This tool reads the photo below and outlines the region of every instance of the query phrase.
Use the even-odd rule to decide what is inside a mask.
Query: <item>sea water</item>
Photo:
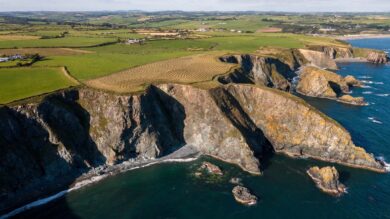
[[[312,165],[324,166],[329,164],[308,159],[293,159],[274,154],[262,163],[265,168],[263,176],[253,176],[242,171],[238,167],[212,160],[224,170],[225,174],[222,178],[195,178],[194,173],[204,159],[189,163],[174,163],[162,164],[135,170],[106,179],[98,183],[70,193],[55,201],[19,215],[20,218],[184,218],[323,218],[390,218],[390,174],[382,174],[336,165],[341,175],[341,180],[348,188],[348,193],[340,197],[333,197],[323,193],[317,189],[311,179],[307,176],[306,171]],[[339,73],[344,76],[351,75],[366,82],[366,87],[353,89],[352,95],[364,97],[370,105],[365,107],[352,106],[333,101],[314,98],[303,98],[308,102],[339,122],[350,131],[356,145],[362,146],[382,159],[390,159],[390,66],[365,63],[341,63]],[[234,199],[231,193],[233,185],[228,182],[231,177],[240,177],[245,185],[260,199],[257,205],[249,207],[238,204]],[[390,51],[390,39],[366,39],[350,41],[353,45]]]

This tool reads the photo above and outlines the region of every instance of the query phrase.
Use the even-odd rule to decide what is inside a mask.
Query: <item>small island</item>
[[[316,166],[307,170],[308,175],[311,177],[316,184],[319,189],[324,192],[328,194],[336,196],[340,196],[345,193],[346,193],[346,189],[345,185],[341,184],[339,181],[339,174],[335,167],[326,167],[320,168]]]

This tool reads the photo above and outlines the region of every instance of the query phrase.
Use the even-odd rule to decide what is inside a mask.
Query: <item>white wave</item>
[[[373,94],[373,92],[371,91],[366,91],[361,93],[365,94]]]
[[[368,117],[368,118],[371,122],[379,124],[383,124],[384,123],[380,121],[373,117]]]
[[[379,82],[367,80],[362,80],[360,81],[366,84],[369,84],[382,85],[385,83],[383,82]]]
[[[366,85],[364,85],[360,87],[363,87],[361,88],[368,89],[373,87]]]
[[[380,161],[384,164],[384,165],[387,172],[390,172],[390,164],[386,162],[385,158],[383,156],[379,156],[375,158]]]
[[[92,177],[88,179],[81,181],[75,184],[72,188],[65,190],[62,191],[54,195],[41,199],[38,200],[16,209],[4,215],[0,216],[0,219],[5,219],[16,216],[17,215],[23,212],[36,207],[44,205],[50,202],[60,198],[73,191],[75,191],[90,184],[95,183],[111,175],[111,173],[107,173],[102,175]],[[184,162],[191,162],[196,160],[200,157],[199,156],[188,158],[179,158],[163,159],[159,161],[151,162],[141,165],[130,168],[125,169],[119,172],[125,172],[141,168],[146,167],[160,163],[164,163],[177,162],[179,163]]]
[[[359,79],[371,79],[373,77],[367,76],[358,76]]]
[[[376,94],[377,95],[375,96],[386,97],[390,96],[390,94]]]

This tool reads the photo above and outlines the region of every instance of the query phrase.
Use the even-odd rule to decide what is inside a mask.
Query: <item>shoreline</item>
[[[350,40],[367,39],[377,39],[386,38],[390,38],[390,34],[358,34],[354,35],[350,35],[338,36],[334,36],[336,39],[341,40]]]
[[[157,159],[131,162],[132,161],[125,161],[120,164],[112,166],[102,166],[94,168],[77,179],[68,189],[60,191],[53,195],[48,196],[29,203],[22,206],[2,215],[0,215],[0,219],[5,219],[13,217],[28,210],[47,204],[60,198],[70,193],[71,192],[76,191],[87,186],[89,186],[101,181],[109,177],[113,176],[130,171],[151,166],[158,164],[167,163],[182,163],[191,162],[199,159],[201,155],[195,148],[190,145],[186,145],[181,148],[173,153]]]

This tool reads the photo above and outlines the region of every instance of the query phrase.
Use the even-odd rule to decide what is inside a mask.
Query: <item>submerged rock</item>
[[[255,195],[251,194],[248,188],[241,186],[237,185],[239,186],[235,186],[232,191],[234,197],[236,201],[242,204],[247,205],[249,206],[254,205],[257,203],[257,198]]]
[[[221,169],[217,166],[209,162],[203,162],[200,168],[208,171],[208,173],[216,175],[223,175],[223,173]]]
[[[332,195],[339,196],[346,192],[346,187],[342,184],[339,181],[339,176],[338,172],[335,167],[328,167],[320,168],[316,166],[307,170],[308,175],[311,177],[316,184],[318,188],[324,192]]]
[[[240,185],[242,184],[242,179],[237,177],[234,177],[229,180],[229,181],[231,184]]]
[[[345,103],[353,105],[361,106],[365,106],[368,105],[365,101],[363,97],[353,97],[350,95],[344,95],[339,98],[338,99],[339,102]]]

